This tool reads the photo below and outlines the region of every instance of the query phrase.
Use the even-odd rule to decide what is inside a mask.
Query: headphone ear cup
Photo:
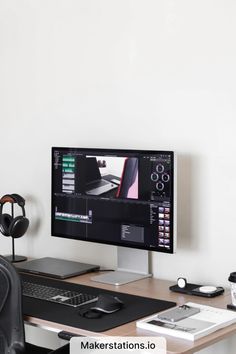
[[[0,220],[0,232],[5,236],[10,236],[10,234],[9,229],[12,222],[12,216],[8,214],[2,214]]]
[[[9,234],[14,238],[18,238],[24,235],[27,230],[29,225],[29,221],[26,217],[22,216],[17,216],[19,217],[14,218],[11,223],[9,227]]]

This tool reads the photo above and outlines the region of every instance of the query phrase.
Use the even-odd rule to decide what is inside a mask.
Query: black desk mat
[[[176,305],[175,303],[163,300],[155,299],[120,293],[121,292],[110,291],[83,285],[69,283],[21,273],[21,278],[25,281],[31,281],[43,285],[56,287],[68,290],[80,291],[85,293],[89,293],[98,295],[102,293],[110,294],[116,296],[124,302],[124,307],[120,310],[112,314],[105,314],[101,317],[96,319],[90,319],[82,317],[78,314],[79,310],[76,308],[46,301],[31,298],[23,296],[23,313],[26,315],[69,326],[95,332],[102,332],[124,324],[172,307]]]

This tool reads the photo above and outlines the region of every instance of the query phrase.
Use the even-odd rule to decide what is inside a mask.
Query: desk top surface
[[[169,287],[175,283],[169,281],[152,278],[148,278],[130,283],[125,285],[119,286],[108,285],[94,282],[90,280],[91,273],[71,278],[66,280],[69,282],[81,284],[109,290],[115,291],[147,297],[160,299],[177,302],[178,306],[190,301],[226,309],[227,304],[230,303],[230,291],[226,290],[224,294],[211,299],[174,293],[169,290]],[[167,340],[167,350],[169,354],[180,353],[188,354],[193,353],[230,336],[236,333],[236,323],[204,337],[194,342],[183,340],[168,336],[165,336]],[[134,321],[99,334],[99,336],[103,335],[120,336],[149,336],[158,335],[153,332],[147,331],[142,329],[136,328],[136,322]],[[90,335],[94,333],[46,321],[32,317],[26,317],[25,321],[33,325],[51,329],[57,331],[62,330],[83,335]]]

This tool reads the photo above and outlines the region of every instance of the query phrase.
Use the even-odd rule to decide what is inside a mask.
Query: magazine
[[[184,305],[201,310],[199,312],[186,318],[174,322],[161,319],[169,316],[162,316],[168,314],[169,310],[153,315],[141,320],[137,321],[136,324],[137,327],[163,334],[169,335],[193,341],[209,334],[217,330],[232,324],[236,322],[236,312],[232,311],[199,304],[190,302]]]

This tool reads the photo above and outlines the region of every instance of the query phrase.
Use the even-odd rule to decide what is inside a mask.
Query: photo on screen
[[[91,196],[96,196],[120,198],[127,198],[138,199],[138,158],[134,157],[103,156],[86,156],[86,167],[85,190],[85,194]]]

